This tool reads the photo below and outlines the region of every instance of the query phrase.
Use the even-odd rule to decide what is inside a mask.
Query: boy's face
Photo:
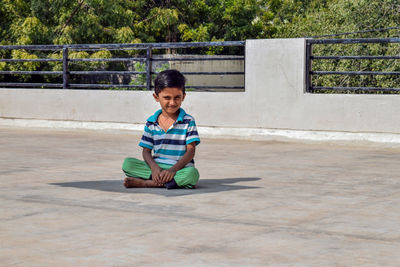
[[[154,93],[153,96],[156,101],[159,102],[161,107],[162,111],[169,115],[176,115],[185,97],[185,95],[182,90],[183,89],[172,87],[167,87],[169,88],[164,88],[158,95]]]

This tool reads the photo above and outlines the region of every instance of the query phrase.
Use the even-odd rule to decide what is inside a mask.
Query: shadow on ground
[[[109,180],[87,181],[83,181],[59,183],[54,183],[50,184],[65,187],[71,187],[75,188],[97,190],[109,192],[132,193],[149,193],[167,196],[177,196],[210,193],[239,190],[260,188],[260,187],[240,185],[235,185],[235,183],[256,181],[262,178],[250,177],[244,178],[233,178],[211,179],[204,179],[199,181],[197,189],[178,189],[168,190],[164,188],[130,188],[128,189],[124,188],[122,180]]]

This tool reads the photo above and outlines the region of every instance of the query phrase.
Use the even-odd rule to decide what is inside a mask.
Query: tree
[[[60,44],[83,43],[107,43],[116,41],[116,36],[121,38],[121,34],[115,34],[123,28],[130,24],[134,17],[133,10],[134,5],[133,1],[113,0],[115,1],[97,0],[52,0],[54,1],[32,0],[25,1],[17,0],[2,0],[0,6],[0,31],[2,43],[15,44]],[[126,38],[122,41],[128,41]]]
[[[341,0],[319,1],[315,1],[308,2],[308,8],[297,7],[292,10],[301,10],[301,12],[295,12],[289,11],[292,15],[290,20],[280,20],[277,24],[278,30],[274,37],[289,37],[287,38],[316,36],[348,32],[354,32],[372,29],[384,28],[398,26],[400,21],[400,0],[384,0],[372,1],[364,0]],[[383,37],[393,35],[394,31],[390,31],[383,34],[370,33],[353,35],[359,37]],[[292,6],[296,6],[296,2],[288,0],[288,2],[292,2]]]
[[[354,38],[391,37],[399,35],[399,30],[395,29],[384,31],[361,32],[367,30],[389,28],[398,26],[400,22],[400,0],[384,0],[374,1],[362,0],[332,0],[318,6],[315,1],[310,3],[309,8],[304,12],[294,16],[289,23],[280,23],[278,30],[274,37],[306,37],[355,32],[352,34],[333,36],[336,38]],[[322,60],[324,61],[313,61],[313,70],[340,71],[400,71],[400,66],[396,60]],[[323,86],[358,87],[398,87],[399,80],[398,76],[370,76],[366,75],[358,76],[342,76],[329,75],[325,76],[313,76],[313,84]],[[368,45],[353,44],[351,45],[317,45],[313,50],[313,55],[369,55],[373,56],[392,55],[398,55],[400,52],[400,48],[399,44],[372,44]]]
[[[233,40],[244,40],[250,38],[267,38],[274,32],[274,27],[271,23],[274,15],[269,6],[274,0],[147,0],[128,1],[122,0],[10,0],[0,0],[0,36],[3,44],[51,44],[137,42],[167,42],[190,41]]]

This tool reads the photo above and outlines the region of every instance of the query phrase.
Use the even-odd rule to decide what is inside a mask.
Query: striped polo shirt
[[[193,117],[188,114],[180,107],[178,118],[166,133],[158,124],[157,120],[162,111],[160,108],[155,114],[148,118],[145,126],[143,135],[139,144],[139,146],[153,150],[153,157],[156,162],[166,164],[174,165],[181,159],[186,152],[186,145],[195,142],[197,146],[200,142],[195,121]],[[185,167],[194,166],[194,161],[193,158]]]

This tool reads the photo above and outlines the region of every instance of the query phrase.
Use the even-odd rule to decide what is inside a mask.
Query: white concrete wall
[[[309,94],[304,92],[305,39],[269,39],[267,40],[247,40],[246,45],[246,92],[227,93],[207,92],[188,92],[183,107],[194,116],[200,126],[211,127],[228,127],[260,129],[278,129],[282,130],[351,132],[388,133],[400,134],[400,95],[347,95]],[[151,92],[133,91],[108,91],[43,89],[0,89],[0,118],[103,122],[112,122],[140,124],[159,107],[153,99]]]
[[[208,61],[169,61],[170,68],[178,70],[182,72],[244,72],[244,67],[245,62],[242,60],[220,60],[212,61],[206,60]],[[186,75],[187,83],[187,88],[190,88],[190,85],[207,86],[244,86],[244,75]],[[208,58],[213,57],[221,59],[227,56],[213,56],[189,55],[189,57]],[[212,91],[226,92],[227,91],[232,91],[232,89],[216,89]],[[179,57],[187,57],[184,55],[179,55]]]

